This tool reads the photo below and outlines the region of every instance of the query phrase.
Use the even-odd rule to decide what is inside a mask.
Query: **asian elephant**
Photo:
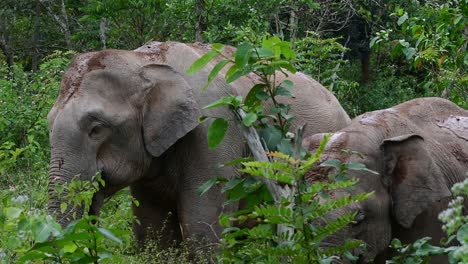
[[[369,169],[379,173],[378,175],[367,171],[349,171],[349,176],[360,180],[355,187],[331,193],[337,197],[347,194],[354,194],[366,192],[374,192],[373,196],[365,200],[334,211],[324,219],[335,218],[350,212],[356,213],[356,222],[329,239],[324,244],[335,245],[345,238],[355,238],[364,241],[368,250],[360,256],[363,264],[375,259],[375,263],[383,263],[384,259],[389,257],[386,251],[392,238],[396,238],[408,243],[425,236],[431,236],[433,242],[438,243],[443,235],[438,215],[452,198],[451,189],[452,185],[468,177],[468,111],[461,109],[452,102],[438,98],[421,98],[409,101],[388,109],[366,113],[352,120],[350,125],[332,134],[325,148],[321,160],[336,159],[342,162],[357,162],[365,164]],[[327,175],[335,172],[333,168],[320,166],[308,172],[306,176],[309,182],[325,180]],[[303,139],[303,146],[311,151],[317,148],[324,134],[317,134]],[[349,151],[340,151],[343,149],[357,151],[361,155],[351,155]],[[434,260],[434,263],[443,263],[448,260],[441,259]],[[465,202],[465,210],[468,208]]]
[[[206,105],[228,94],[239,94],[245,96],[248,90],[258,79],[253,75],[241,78],[230,84],[225,83],[224,76],[217,76],[206,92],[200,92],[215,61],[198,73],[190,76],[185,73],[188,67],[210,49],[209,45],[168,42],[153,42],[133,51],[117,50],[106,50],[82,54],[76,57],[64,75],[59,95],[48,116],[51,148],[50,177],[49,190],[50,194],[49,211],[64,225],[71,221],[72,211],[60,212],[61,198],[55,194],[56,186],[77,177],[82,180],[89,180],[100,171],[106,184],[94,197],[91,207],[92,213],[98,213],[104,199],[128,185],[132,194],[139,202],[139,207],[133,207],[133,211],[141,224],[134,224],[135,237],[141,242],[148,238],[148,228],[160,229],[166,221],[162,240],[171,241],[200,235],[210,240],[216,240],[221,228],[217,225],[217,217],[223,207],[223,197],[219,189],[214,188],[201,197],[197,193],[197,189],[210,178],[219,175],[229,176],[238,173],[234,168],[218,166],[237,157],[248,155],[247,146],[235,125],[231,125],[222,144],[214,150],[209,149],[207,143],[207,129],[210,122],[199,123],[197,119],[201,116],[234,118],[230,111],[222,108],[202,109]],[[309,135],[320,132],[335,131],[349,124],[350,119],[331,92],[312,79],[301,73],[279,76],[278,82],[288,78],[294,82],[293,98],[282,98],[293,105],[292,113],[295,117],[293,126],[308,124],[305,134]],[[224,52],[231,55],[234,48],[226,47]]]

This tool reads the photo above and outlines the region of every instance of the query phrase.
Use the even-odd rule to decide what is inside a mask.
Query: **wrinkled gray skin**
[[[48,116],[50,130],[51,154],[49,190],[50,194],[49,212],[55,215],[64,226],[72,219],[72,211],[60,214],[60,205],[63,201],[54,192],[56,185],[78,177],[82,180],[88,180],[100,170],[107,185],[94,196],[91,212],[97,214],[105,198],[126,186],[130,186],[132,195],[139,201],[139,206],[132,209],[142,225],[134,225],[135,237],[141,242],[148,238],[148,228],[161,229],[164,221],[169,220],[162,236],[163,242],[199,235],[215,241],[220,231],[216,218],[222,209],[223,199],[219,189],[214,188],[201,197],[196,192],[197,188],[209,179],[218,175],[230,176],[237,173],[232,167],[218,168],[219,165],[248,153],[246,145],[235,126],[231,126],[222,144],[215,151],[207,148],[207,128],[210,122],[198,123],[197,118],[203,115],[214,117],[227,116],[233,117],[228,110],[219,108],[202,111],[202,107],[230,93],[245,95],[247,90],[257,80],[255,76],[244,77],[229,85],[224,82],[224,77],[217,77],[205,93],[199,91],[207,79],[207,75],[216,62],[209,64],[207,68],[192,76],[185,75],[186,70],[195,60],[208,51],[209,47],[201,44],[163,43],[155,42],[133,51],[108,50],[83,54],[76,58],[63,78],[60,95]],[[349,124],[350,120],[334,96],[317,82],[302,74],[296,74],[289,77],[295,84],[293,104],[296,125],[308,124],[305,135],[329,131],[335,131]],[[232,53],[234,48],[226,47],[226,53]]]
[[[448,201],[452,199],[450,189],[453,184],[462,181],[467,177],[468,167],[468,111],[461,109],[449,101],[438,98],[423,98],[413,100],[385,110],[370,112],[353,119],[351,124],[332,135],[326,147],[322,159],[337,159],[343,162],[359,162],[364,164],[370,169],[376,171],[379,175],[361,171],[349,171],[350,176],[358,178],[359,182],[356,187],[349,190],[332,193],[338,197],[346,193],[354,194],[373,191],[374,195],[367,200],[336,211],[330,217],[334,218],[349,212],[357,212],[356,224],[349,226],[334,237],[330,238],[325,244],[334,245],[343,241],[345,237],[361,239],[367,244],[368,252],[361,257],[362,262],[369,262],[380,254],[374,261],[381,264],[388,257],[386,250],[392,238],[398,238],[405,242],[411,242],[424,236],[431,236],[436,244],[443,235],[440,222],[437,217],[440,211],[446,208]],[[309,182],[321,181],[334,170],[320,166],[308,173],[307,178]],[[318,134],[304,139],[303,145],[311,151],[317,148],[324,134]],[[355,155],[344,154],[340,149],[350,149],[362,153],[363,159]],[[445,263],[447,259],[433,259],[433,263]]]

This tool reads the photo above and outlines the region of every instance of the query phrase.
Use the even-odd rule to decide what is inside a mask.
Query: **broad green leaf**
[[[277,149],[277,147],[280,142],[282,138],[282,132],[277,128],[271,125],[268,125],[268,126],[261,130],[259,134],[260,134],[261,139],[263,140],[267,147],[269,151],[273,151]]]
[[[208,79],[205,85],[203,86],[202,91],[205,91],[210,84],[211,84],[214,79],[222,69],[223,68],[229,63],[229,60],[222,60],[215,65],[210,73],[209,72]]]
[[[342,162],[336,159],[330,159],[332,160],[327,160],[321,163],[320,166],[325,167],[333,167],[339,169],[341,168]]]
[[[47,256],[45,253],[36,251],[30,251],[28,252],[20,258],[18,259],[18,263],[25,263],[30,260],[42,260],[47,259],[46,256]]]
[[[277,88],[275,91],[276,96],[277,95],[284,96],[292,96],[292,90],[294,86],[293,82],[289,80],[284,80]]]
[[[273,57],[274,55],[271,49],[264,47],[261,48],[257,50],[259,58],[266,58]]]
[[[258,91],[255,96],[260,100],[268,100],[270,97],[270,95],[264,91]]]
[[[257,97],[257,93],[264,90],[265,84],[255,84],[250,90],[246,97],[245,98],[244,103],[247,107],[251,107],[255,106],[260,99]]]
[[[230,179],[225,185],[222,190],[223,193],[227,191],[231,190],[240,184],[245,180],[240,178],[235,177],[235,178]]]
[[[68,206],[67,203],[63,202],[60,204],[60,212],[63,214],[66,210]]]
[[[187,74],[191,75],[199,71],[204,67],[214,58],[218,55],[218,51],[214,50],[211,50],[195,61],[187,70]]]
[[[230,83],[236,80],[242,76],[243,74],[242,69],[240,69],[236,66],[238,65],[232,65],[228,71],[226,72],[225,79],[227,83]]]
[[[245,126],[250,127],[257,119],[257,115],[254,113],[247,113],[245,117],[244,117],[242,121]]]
[[[361,170],[370,172],[377,175],[380,173],[374,171],[367,168],[365,164],[352,162],[348,162],[350,163],[347,163],[347,168],[350,170],[354,170],[358,171]]]
[[[203,108],[203,109],[207,109],[216,108],[216,107],[232,105],[232,97],[230,96],[225,96],[227,97],[223,97],[215,101],[204,107]]]
[[[23,211],[21,208],[11,207],[9,207],[5,209],[5,214],[8,219],[15,219],[19,217]]]
[[[225,214],[222,211],[221,213],[218,217],[219,221],[219,224],[224,227],[229,227],[230,225],[230,219],[229,215]],[[224,229],[223,233],[225,231]]]
[[[208,144],[209,148],[213,149],[222,142],[223,139],[227,131],[228,127],[229,126],[228,121],[223,118],[218,118],[213,121],[213,123],[209,126],[208,131]]]
[[[457,239],[460,243],[464,243],[467,244],[468,242],[468,223],[465,223],[457,232]]]
[[[399,18],[397,22],[398,25],[402,25],[408,18],[408,13],[406,12],[400,17]]]
[[[240,44],[237,48],[235,55],[235,60],[237,67],[241,69],[246,66],[249,60],[252,49],[253,48],[252,45],[251,45],[247,43]]]
[[[220,54],[223,51],[224,47],[225,46],[219,43],[214,43],[211,45],[213,50],[218,51]]]
[[[34,226],[35,241],[38,242],[44,242],[48,239],[51,234],[56,235],[60,234],[60,231],[51,223],[43,222],[39,222],[38,224]]]
[[[67,243],[67,244],[63,246],[63,251],[66,253],[72,253],[76,251],[77,247],[75,243],[71,242]]]
[[[122,244],[122,240],[121,240],[114,235],[110,230],[103,228],[98,228],[98,231],[103,235],[109,239],[120,244]]]
[[[275,66],[286,69],[287,70],[292,73],[296,73],[296,69],[294,67],[289,61],[283,60],[279,60],[277,61],[273,61],[271,64],[271,66]]]
[[[293,151],[293,146],[290,140],[286,139],[283,138],[280,142],[277,147],[277,150],[283,153],[288,155],[292,155]]]
[[[217,176],[217,177],[212,178],[204,183],[204,184],[200,186],[197,190],[198,195],[202,196],[205,193],[210,189],[216,184],[220,182],[225,182],[226,180],[225,178]]]

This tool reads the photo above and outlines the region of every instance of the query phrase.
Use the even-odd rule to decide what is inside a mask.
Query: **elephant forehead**
[[[443,120],[438,121],[437,124],[439,127],[444,128],[449,130],[453,133],[458,137],[467,141],[468,141],[468,117],[466,116],[460,116],[450,115],[449,117]]]
[[[128,60],[123,59],[122,56],[127,52],[118,50],[104,50],[106,51],[93,52],[81,54],[76,57],[67,71],[62,78],[60,93],[57,101],[64,105],[79,91],[85,76],[91,72],[108,68],[119,67],[128,66]]]

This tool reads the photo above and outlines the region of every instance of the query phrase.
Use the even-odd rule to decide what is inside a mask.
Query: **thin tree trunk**
[[[370,50],[368,49],[363,49],[361,52],[361,66],[362,78],[362,82],[363,84],[367,84],[369,83],[371,79],[370,74]]]
[[[290,42],[294,44],[295,40],[296,40],[298,25],[298,19],[299,19],[296,12],[297,12],[296,7],[294,6],[291,7],[290,16],[289,26],[290,34]]]
[[[68,15],[67,14],[65,6],[64,0],[61,0],[61,14],[63,18],[64,21],[63,26],[63,31],[65,39],[66,44],[68,49],[72,49],[71,34],[69,27]]]
[[[107,47],[106,42],[107,44],[107,32],[108,28],[107,19],[105,18],[101,18],[100,24],[100,28],[99,35],[102,45],[103,49],[106,49]]]
[[[276,32],[278,36],[279,36],[281,40],[284,40],[284,35],[280,19],[279,18],[279,9],[275,14],[274,16],[275,20]]]
[[[237,109],[236,113],[238,117],[237,122],[236,122],[242,133],[244,138],[246,141],[252,154],[257,161],[270,161],[267,156],[266,152],[261,143],[260,138],[257,132],[254,128],[250,127],[244,127],[241,121],[247,114],[241,109]],[[294,195],[296,191],[294,187],[286,185],[285,186],[281,186],[272,181],[265,178],[259,178],[266,186],[269,190],[274,200],[278,205],[282,199],[288,199],[290,203],[289,207],[292,208],[294,207]],[[292,228],[282,224],[277,225],[277,232],[280,237],[286,237],[288,241],[291,235],[292,236],[294,230]]]
[[[196,18],[195,25],[195,41],[198,42],[202,42],[203,38],[202,34],[207,28],[207,23],[205,14],[206,8],[204,0],[196,0],[195,5],[195,14]]]
[[[47,0],[39,0],[41,4],[45,7],[48,12],[59,26],[61,31],[64,35],[64,40],[68,49],[72,49],[71,33],[69,28],[68,17],[66,10],[65,4],[63,0],[60,1],[60,15],[57,15],[52,9]]]
[[[9,68],[13,66],[14,62],[14,58],[13,53],[11,49],[9,35],[8,33],[7,16],[3,14],[1,19],[0,34],[0,48],[3,52],[6,58],[6,61]]]
[[[32,56],[31,66],[31,70],[35,73],[38,69],[39,62],[40,58],[39,46],[40,36],[40,20],[39,22],[40,16],[40,3],[36,2],[34,21],[33,27],[32,44],[32,51],[31,58]]]

